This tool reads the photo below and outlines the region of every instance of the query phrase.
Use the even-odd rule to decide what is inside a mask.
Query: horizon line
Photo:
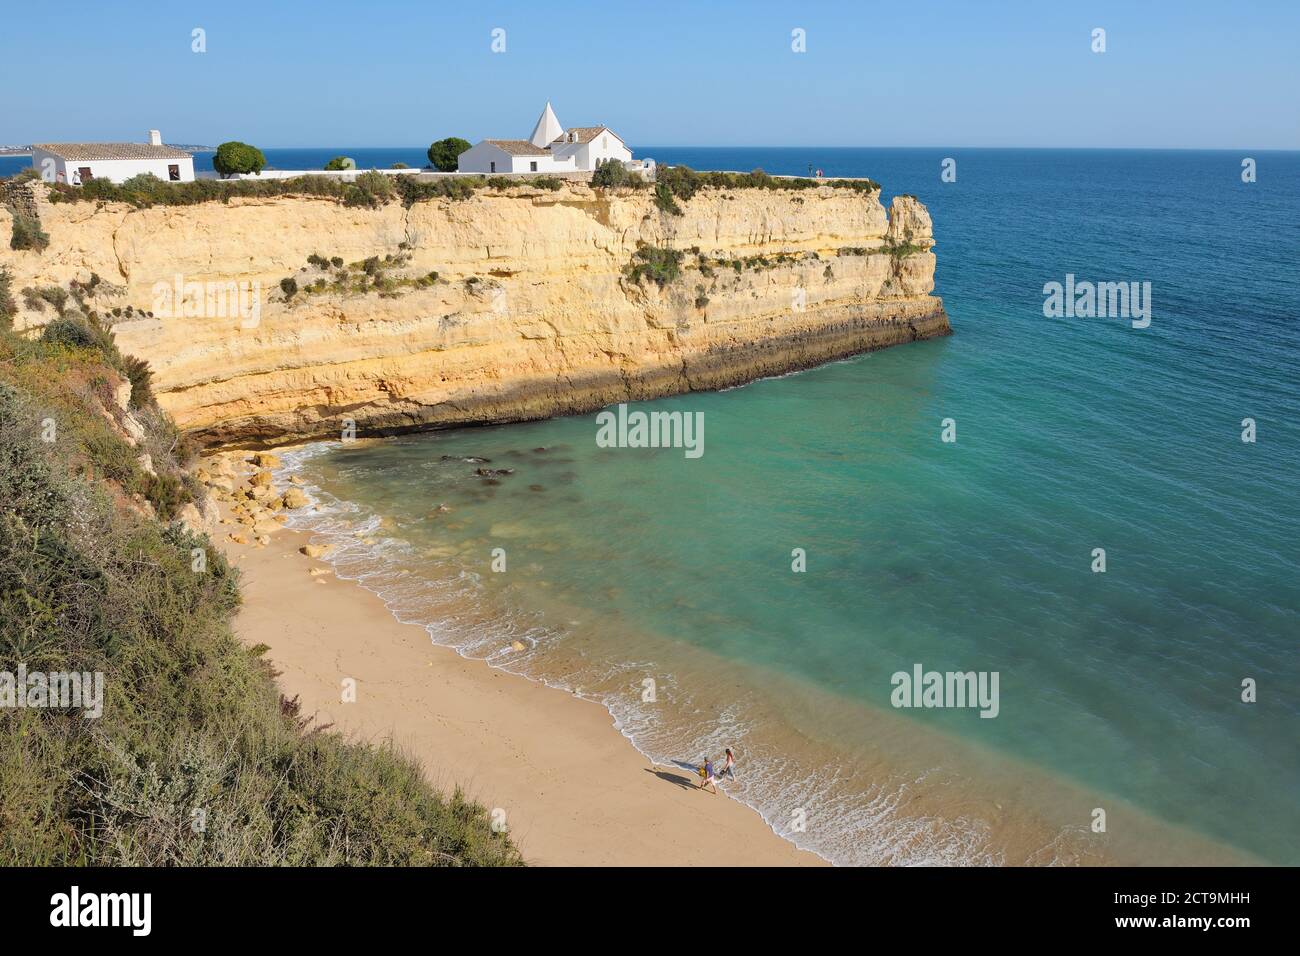
[[[979,146],[942,144],[887,145],[864,145],[822,144],[806,145],[734,144],[677,144],[651,143],[642,147],[631,143],[632,148],[697,149],[779,149],[802,150],[829,149],[883,149],[1031,150],[1123,151],[1212,152],[1239,152],[1243,150],[1258,152],[1300,152],[1300,147],[1197,146],[1061,146],[983,145]],[[258,146],[262,149],[427,149],[427,147],[416,144],[384,144],[372,146],[360,145],[341,146],[330,144],[312,144],[308,145],[278,145]]]

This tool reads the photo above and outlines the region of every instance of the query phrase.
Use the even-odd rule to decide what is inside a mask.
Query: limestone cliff
[[[703,188],[673,213],[659,209],[650,190],[599,190],[571,183],[553,191],[524,186],[503,191],[479,190],[470,198],[352,208],[329,198],[283,197],[136,209],[122,203],[50,202],[43,186],[35,188],[37,212],[51,243],[42,253],[8,249],[9,214],[0,209],[0,266],[11,270],[13,291],[101,278],[90,306],[103,314],[131,307],[113,326],[120,349],[152,363],[156,396],[180,425],[210,444],[267,444],[334,434],[350,419],[360,431],[526,419],[591,410],[611,402],[729,386],[866,350],[949,333],[941,301],[932,294],[935,262],[930,216],[915,198],[895,197],[887,214],[876,193],[825,186],[807,190]],[[237,313],[218,297],[239,282],[258,293],[258,308]],[[49,320],[26,296],[18,327]],[[637,277],[629,267],[652,260],[662,266]],[[298,292],[281,291],[287,277],[294,277]]]

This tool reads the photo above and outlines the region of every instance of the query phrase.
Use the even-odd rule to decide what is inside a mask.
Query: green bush
[[[45,286],[36,290],[36,293],[41,300],[52,305],[57,313],[62,315],[66,308],[68,293],[59,286]]]
[[[12,249],[21,251],[26,250],[39,252],[44,250],[49,244],[49,236],[43,230],[38,220],[25,214],[15,213],[12,222],[12,231],[10,245]]]
[[[677,279],[680,274],[680,267],[684,253],[673,249],[650,246],[642,246],[633,255],[632,260],[626,268],[625,273],[631,281],[639,284],[643,278],[649,278],[661,288]]]
[[[41,337],[44,342],[76,348],[93,348],[97,346],[96,336],[85,320],[68,316],[61,316],[46,324],[42,330]]]
[[[911,255],[928,251],[927,247],[909,242],[895,243],[887,239],[882,250],[894,258],[904,258]]]
[[[287,277],[279,281],[279,285],[286,298],[291,298],[298,292],[298,286],[295,278],[291,277]]]
[[[556,177],[546,176],[541,176],[529,180],[529,184],[537,188],[549,191],[557,191],[563,187],[563,181]]]
[[[414,176],[398,176],[394,185],[404,205],[408,208],[418,202],[443,198],[459,201],[471,198],[478,189],[484,188],[487,184],[487,178],[479,176],[468,176],[446,177],[428,180],[421,180]]]
[[[327,161],[323,168],[327,171],[334,171],[356,169],[356,164],[350,157],[342,156],[336,156]]]
[[[670,187],[662,182],[655,185],[655,205],[662,211],[675,215],[681,215],[682,211],[673,194]]]
[[[608,159],[599,161],[590,181],[591,186],[597,188],[605,188],[623,186],[628,184],[631,175],[622,162],[614,159]]]
[[[12,327],[12,322],[18,311],[18,305],[12,294],[12,274],[6,267],[0,267],[0,329],[7,329]]]
[[[427,152],[429,162],[438,170],[448,172],[457,170],[459,155],[469,149],[471,144],[462,138],[450,137],[432,143]]]
[[[381,205],[395,194],[392,178],[376,171],[367,171],[356,176],[353,185],[357,191],[365,197],[364,205]]]
[[[264,155],[260,149],[240,141],[228,141],[219,146],[213,158],[213,167],[220,174],[224,176],[235,174],[260,173],[267,163]]]
[[[130,405],[137,409],[148,408],[156,403],[151,389],[153,373],[148,361],[134,356],[124,356],[123,369],[131,385]]]

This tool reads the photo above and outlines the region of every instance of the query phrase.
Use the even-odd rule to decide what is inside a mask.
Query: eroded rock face
[[[908,244],[921,245],[928,249],[933,245],[932,222],[927,209],[913,196],[897,196],[892,199],[887,236],[890,242],[897,245]]]
[[[948,319],[932,291],[935,261],[929,213],[915,198],[896,197],[887,216],[876,195],[828,187],[807,190],[707,189],[681,204],[682,216],[661,212],[648,191],[604,193],[573,183],[555,192],[528,189],[368,209],[311,198],[249,199],[137,210],[119,205],[38,203],[50,246],[43,254],[12,252],[0,241],[0,264],[12,269],[15,289],[102,277],[114,297],[91,308],[133,308],[114,328],[122,351],[148,359],[154,370],[153,391],[180,425],[210,444],[265,444],[340,433],[350,419],[359,431],[526,419],[589,411],[609,403],[728,386],[862,351],[949,333]],[[398,256],[395,291],[299,292],[286,300],[279,281],[294,276],[300,290],[338,273],[307,266],[309,254],[355,263],[371,257]],[[257,315],[170,306],[179,283],[257,289]],[[634,282],[625,273],[640,246],[682,252],[677,276],[660,287],[651,277]],[[19,327],[51,318],[22,313]],[[437,280],[411,281],[437,271]]]

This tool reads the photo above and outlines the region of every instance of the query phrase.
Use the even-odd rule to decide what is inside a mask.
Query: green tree
[[[458,159],[459,155],[469,149],[471,144],[466,140],[456,137],[450,137],[431,144],[427,153],[429,161],[439,170],[446,172],[455,171],[458,167]]]
[[[625,185],[629,182],[630,174],[622,162],[612,159],[598,161],[596,169],[593,173],[590,183],[592,187],[612,187]]]
[[[349,157],[343,156],[336,156],[328,161],[323,168],[328,171],[356,169],[355,161]]]
[[[265,157],[261,150],[248,144],[237,141],[230,141],[220,145],[213,159],[213,168],[223,176],[239,173],[260,173],[267,165]]]

